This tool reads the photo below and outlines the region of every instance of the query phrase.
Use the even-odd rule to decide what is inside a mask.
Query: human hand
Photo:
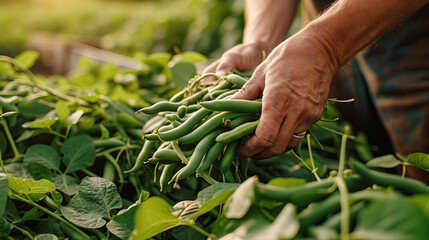
[[[208,66],[204,69],[203,74],[208,73],[215,73],[220,76],[224,76],[231,73],[235,70],[242,71],[249,71],[253,70],[262,62],[264,57],[263,52],[268,54],[270,49],[267,46],[267,45],[261,42],[254,42],[252,43],[245,43],[239,44],[228,50],[217,60]],[[203,80],[203,82],[212,82],[216,80],[214,77],[208,77]]]
[[[330,82],[339,67],[333,59],[328,48],[319,41],[296,34],[275,48],[265,61],[257,67],[251,79],[231,98],[251,100],[262,96],[262,111],[261,118],[255,133],[245,144],[240,147],[237,153],[240,157],[269,158],[278,155],[298,146],[301,138],[292,135],[305,132],[313,123],[321,118],[328,95]]]

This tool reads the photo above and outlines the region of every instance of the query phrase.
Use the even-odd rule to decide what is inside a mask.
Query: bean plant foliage
[[[338,116],[332,103],[347,104],[335,99],[329,99],[322,119],[311,127],[298,148],[270,159],[260,160],[235,158],[232,150],[248,138],[256,128],[260,114],[260,102],[256,100],[241,106],[241,113],[229,108],[235,102],[229,102],[226,110],[222,104],[247,81],[250,74],[240,73],[229,78],[216,76],[219,81],[203,85],[194,64],[206,60],[203,55],[193,52],[186,52],[175,55],[164,53],[136,56],[144,66],[141,70],[120,69],[112,64],[100,64],[84,57],[74,72],[68,76],[34,76],[29,70],[39,56],[37,52],[27,51],[14,58],[0,56],[0,164],[0,239],[27,239],[44,240],[67,239],[354,239],[427,239],[429,235],[429,191],[426,184],[385,171],[400,166],[405,172],[410,165],[429,171],[429,154],[417,153],[406,156],[395,154],[375,157],[363,133],[355,132],[348,123],[335,121]],[[211,151],[217,153],[210,162],[203,163]],[[196,157],[202,157],[202,162],[194,166]],[[187,129],[179,135],[173,131]],[[190,122],[194,123],[189,127],[180,127]],[[211,143],[205,148],[200,142]],[[185,134],[199,137],[193,140]]]

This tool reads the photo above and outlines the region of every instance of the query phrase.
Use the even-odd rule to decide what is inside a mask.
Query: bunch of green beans
[[[260,99],[251,101],[228,99],[246,83],[247,79],[235,74],[231,74],[225,77],[219,77],[213,74],[207,74],[190,80],[187,88],[173,96],[169,101],[163,101],[138,111],[146,114],[159,116],[163,118],[159,125],[143,137],[144,145],[132,169],[126,172],[138,170],[143,163],[159,164],[162,168],[160,179],[161,190],[165,189],[166,185],[173,182],[175,183],[194,174],[200,175],[211,184],[218,181],[231,182],[240,182],[245,179],[249,159],[239,159],[235,157],[238,146],[250,135],[254,134],[259,121],[262,104]],[[214,76],[218,78],[216,82],[204,85],[199,82],[206,76]]]

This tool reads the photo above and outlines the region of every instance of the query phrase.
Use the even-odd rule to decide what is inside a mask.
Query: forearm
[[[298,0],[246,0],[245,7],[245,26],[243,39],[243,43],[259,43],[264,44],[264,47],[268,54],[271,50],[285,39],[290,26],[295,16]]]
[[[424,5],[429,2],[428,0],[403,1],[404,0],[368,0],[364,1],[350,0],[340,0],[321,16],[305,27],[301,32],[303,37],[322,45],[334,66],[337,68],[344,64],[355,54],[405,18]]]

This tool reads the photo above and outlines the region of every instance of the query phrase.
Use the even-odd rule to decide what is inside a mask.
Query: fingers
[[[265,75],[264,75],[262,70],[260,69],[263,67],[258,67],[255,71],[253,75],[248,81],[238,92],[231,96],[231,99],[237,99],[252,100],[261,97],[263,93],[265,85]]]

